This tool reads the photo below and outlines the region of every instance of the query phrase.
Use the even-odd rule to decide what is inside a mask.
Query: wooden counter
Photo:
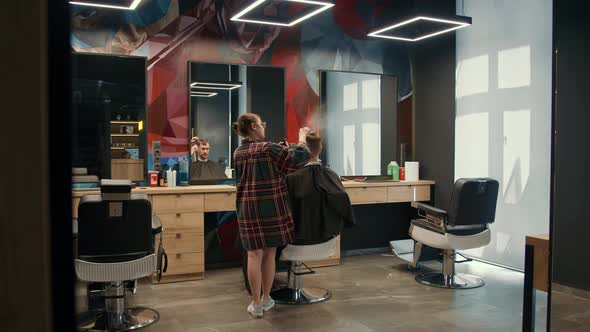
[[[536,290],[540,290],[545,292],[549,292],[549,259],[550,255],[549,251],[550,243],[550,239],[549,234],[543,234],[539,235],[534,235],[526,236],[525,247],[525,274],[524,279],[522,331],[534,331],[535,323],[536,301]]]
[[[170,187],[140,187],[133,189],[133,193],[146,193],[151,201],[153,213],[159,217],[164,228],[164,245],[169,257],[168,271],[162,278],[162,282],[202,279],[204,275],[204,212],[235,211],[236,187],[228,185],[200,185],[198,186]],[[430,201],[430,188],[434,181],[402,181],[400,182],[343,182],[344,186],[350,197],[352,204],[378,204],[423,201]],[[82,191],[73,191],[73,216],[77,219],[77,209],[80,197],[89,194],[98,194],[99,190],[84,190]],[[316,267],[334,265],[339,264],[340,256],[339,250],[336,255],[326,260],[311,262],[307,265]]]

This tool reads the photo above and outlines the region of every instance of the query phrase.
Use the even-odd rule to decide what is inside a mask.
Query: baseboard
[[[341,251],[341,257],[353,256],[364,255],[378,254],[387,253],[391,253],[392,251],[390,247],[383,247],[381,248],[369,248],[365,249],[345,250]]]

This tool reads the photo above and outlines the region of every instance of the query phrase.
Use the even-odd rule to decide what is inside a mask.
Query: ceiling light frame
[[[143,0],[134,0],[129,7],[124,6],[108,5],[98,3],[90,1],[79,0],[77,1],[69,1],[70,4],[85,6],[97,7],[114,9],[131,10],[135,10],[137,7],[142,1]]]
[[[451,18],[444,17],[444,18],[437,15],[416,15],[411,17],[407,17],[398,21],[391,25],[374,31],[369,33],[368,36],[403,41],[415,42],[442,34],[466,27],[472,24],[472,19],[469,17],[456,15]],[[421,20],[431,22],[444,23],[454,25],[439,31],[438,31],[414,38],[409,38],[397,36],[385,35],[384,32],[391,31],[415,22],[420,21]]]
[[[306,0],[282,0],[284,1],[321,6],[317,9],[307,14],[288,23],[261,20],[244,18],[247,14],[265,3],[272,1],[270,0],[257,0],[251,4],[244,9],[239,12],[231,18],[232,21],[236,21],[241,22],[262,24],[289,27],[293,26],[303,21],[319,14],[322,12],[327,10],[334,6],[334,3],[324,1]]]

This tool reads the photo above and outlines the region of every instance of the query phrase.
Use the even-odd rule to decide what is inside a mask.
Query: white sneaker
[[[258,307],[254,306],[254,302],[253,302],[248,306],[247,310],[249,314],[255,318],[262,318],[263,316],[264,311],[262,306]]]
[[[275,307],[275,301],[271,298],[268,299],[270,300],[262,301],[262,308],[264,312],[266,312],[270,310]]]

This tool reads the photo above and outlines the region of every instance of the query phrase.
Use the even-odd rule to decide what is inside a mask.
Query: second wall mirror
[[[320,96],[323,136],[325,147],[322,158],[335,172],[342,176],[382,176],[386,175],[387,164],[391,161],[396,161],[401,164],[402,160],[398,159],[398,98],[397,77],[378,74],[335,71],[320,71]]]

